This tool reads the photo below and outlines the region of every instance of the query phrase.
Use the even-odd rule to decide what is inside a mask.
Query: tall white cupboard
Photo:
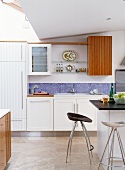
[[[0,42],[0,108],[3,109],[10,109],[11,111],[11,130],[14,131],[25,131],[26,129],[26,88],[26,61],[26,48],[27,44],[24,42]]]

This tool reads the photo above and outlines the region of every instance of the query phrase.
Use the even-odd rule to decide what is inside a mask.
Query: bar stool
[[[102,122],[105,126],[110,127],[112,128],[107,142],[103,153],[102,156],[102,157],[100,161],[98,169],[99,169],[99,168],[101,164],[108,167],[108,170],[110,166],[112,170],[113,167],[118,167],[120,167],[125,168],[125,153],[123,145],[121,139],[118,129],[119,128],[125,126],[125,122],[113,122],[115,123],[107,122]],[[114,145],[115,133],[118,139],[119,146],[121,153],[122,158],[116,157],[113,157],[114,147]],[[113,161],[114,158],[117,159],[122,159],[123,163],[123,166],[118,165],[116,166],[115,165],[113,166]],[[108,158],[104,158],[104,156],[105,153],[110,141],[111,138],[111,144],[111,145],[109,149]],[[103,161],[104,159],[108,159],[108,163],[107,165],[103,163]],[[112,140],[111,137],[111,135],[112,136]]]
[[[78,121],[80,122],[83,130],[87,146],[88,152],[90,163],[91,165],[91,156],[94,156],[92,155],[92,151],[94,148],[91,144],[87,130],[83,122],[91,123],[92,121],[91,119],[85,116],[79,114],[73,113],[69,113],[71,112],[67,113],[68,118],[72,121],[74,121],[74,125],[72,130],[70,134],[68,145],[67,149],[66,162],[67,163],[69,152],[69,147],[70,149],[70,156],[71,154],[71,150],[72,142],[73,134],[74,132]],[[90,154],[91,151],[91,155]]]

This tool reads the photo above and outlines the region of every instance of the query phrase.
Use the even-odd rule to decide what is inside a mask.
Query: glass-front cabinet
[[[51,48],[51,44],[29,44],[29,73],[27,74],[32,75],[49,75],[51,74],[50,67],[50,62]]]

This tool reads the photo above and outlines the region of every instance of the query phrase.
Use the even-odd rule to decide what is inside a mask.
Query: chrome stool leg
[[[113,132],[113,127],[111,131],[107,142],[103,153],[99,164],[98,168],[98,170],[104,157],[105,152],[108,146],[111,136]]]
[[[120,142],[123,153],[125,159],[125,153],[123,145],[121,139],[119,132],[117,130],[118,139],[120,139]]]
[[[89,149],[90,147],[89,151],[91,151],[91,156],[93,157],[92,151],[94,148],[90,141],[90,140],[87,129],[86,128],[83,122],[81,122],[82,126],[84,127],[87,138],[89,145]]]
[[[125,154],[123,145],[121,140],[120,135],[117,129],[116,131],[117,135],[119,144],[122,157],[123,163],[125,166]]]
[[[112,142],[111,140],[110,153],[108,155],[108,170],[109,170],[109,165],[111,168],[111,170],[112,170],[113,160],[113,155],[114,143],[115,133],[116,129],[113,129]],[[111,165],[110,166],[110,164],[111,164]]]
[[[70,155],[71,157],[71,152],[72,144],[73,134],[71,139],[70,146]],[[76,122],[76,126],[75,127],[77,126],[78,122]],[[74,130],[75,130],[75,129],[74,128]]]
[[[70,134],[68,145],[67,150],[66,163],[67,163],[69,151],[69,146],[71,151],[71,146],[70,146],[72,143],[72,139],[73,135],[77,122],[75,122],[72,130]]]
[[[111,137],[112,135],[112,139],[110,149],[110,153],[108,155],[108,165],[106,166],[108,166],[107,170],[109,170],[110,167],[111,169],[112,170],[113,168],[113,158],[115,158],[113,155],[114,148],[114,144],[115,134],[116,132],[118,140],[121,153],[122,157],[123,165],[124,163],[124,169],[125,167],[125,153],[123,145],[121,139],[120,135],[117,129],[118,128],[112,128],[112,130],[111,131],[106,145],[101,159],[98,167],[99,170],[100,164],[101,164],[104,157],[105,152],[109,143]],[[117,165],[116,167],[118,167]]]
[[[91,160],[90,151],[91,151],[89,147],[88,136],[87,136],[85,127],[82,121],[81,122],[80,120],[81,124],[84,134],[87,146],[88,152],[90,163],[91,165]]]

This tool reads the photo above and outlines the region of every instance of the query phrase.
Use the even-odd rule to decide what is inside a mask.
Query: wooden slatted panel
[[[88,39],[88,74],[91,75],[112,75],[112,37],[110,36],[89,36]]]
[[[5,115],[5,122],[6,136],[6,165],[9,160],[11,156],[11,114],[9,111],[9,113]]]
[[[4,170],[4,169],[6,165],[6,142],[5,127],[5,116],[1,118],[0,121],[0,170]]]

